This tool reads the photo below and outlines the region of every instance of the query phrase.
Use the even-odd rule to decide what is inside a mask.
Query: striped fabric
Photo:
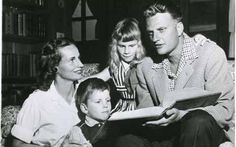
[[[114,111],[131,111],[135,109],[136,108],[135,97],[135,92],[134,94],[128,93],[127,88],[126,88],[124,83],[126,74],[128,70],[125,70],[124,66],[121,63],[118,69],[118,72],[116,74],[112,74],[112,78],[118,92],[120,93],[121,97],[120,97],[118,102],[114,109],[116,110]]]

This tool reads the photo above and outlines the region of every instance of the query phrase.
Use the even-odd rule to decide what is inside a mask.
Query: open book
[[[166,111],[171,108],[174,107],[178,109],[183,110],[200,107],[204,107],[210,105],[214,105],[221,94],[220,92],[212,92],[196,88],[187,88],[185,89],[177,90],[166,93],[164,97],[164,101],[162,102],[162,106],[156,106],[129,111],[119,112],[114,112],[110,117],[108,121],[126,120],[133,119],[138,119],[147,120],[158,119],[162,118]]]

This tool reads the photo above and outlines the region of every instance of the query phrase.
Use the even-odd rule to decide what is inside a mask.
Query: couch
[[[10,131],[12,127],[15,123],[16,121],[16,117],[20,109],[20,106],[16,106],[8,105],[10,106],[5,106],[2,110],[1,128],[1,135],[2,133],[1,143],[2,147],[6,147],[9,146],[9,142],[11,142],[10,137],[11,139],[10,132]],[[84,70],[82,74],[85,76],[89,76],[93,74],[97,73],[102,70],[101,69],[99,65],[100,64],[94,63],[90,63],[92,64],[84,64]],[[228,60],[230,72],[232,76],[234,81],[235,81],[235,77],[234,73],[235,68],[235,64],[234,60],[230,60],[229,62]],[[227,147],[229,146],[225,146],[223,147]]]

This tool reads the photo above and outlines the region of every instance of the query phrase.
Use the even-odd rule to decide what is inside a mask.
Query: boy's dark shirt
[[[81,122],[76,126],[79,126],[81,129],[86,139],[90,141],[91,144],[95,147],[107,147],[111,146],[114,142],[116,138],[117,138],[119,133],[115,130],[116,129],[109,124],[107,123],[100,123],[95,125],[91,127],[86,124],[87,123]],[[102,130],[100,130],[101,128],[102,126]],[[100,133],[97,132],[100,131]],[[94,138],[95,136],[95,140]]]

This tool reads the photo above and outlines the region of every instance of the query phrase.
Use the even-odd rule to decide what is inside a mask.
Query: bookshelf
[[[180,0],[181,7],[183,12],[183,20],[185,28],[185,32],[186,32],[191,36],[196,35],[194,34],[200,33],[204,35],[208,38],[214,41],[225,50],[227,56],[228,56],[229,48],[229,42],[228,21],[229,0]]]
[[[36,62],[39,57],[39,53],[42,46],[49,38],[48,33],[48,13],[49,15],[47,0],[3,0],[2,22],[2,105],[13,104],[18,104],[22,100],[27,97],[30,92],[36,87],[36,77],[38,73],[38,66]]]

